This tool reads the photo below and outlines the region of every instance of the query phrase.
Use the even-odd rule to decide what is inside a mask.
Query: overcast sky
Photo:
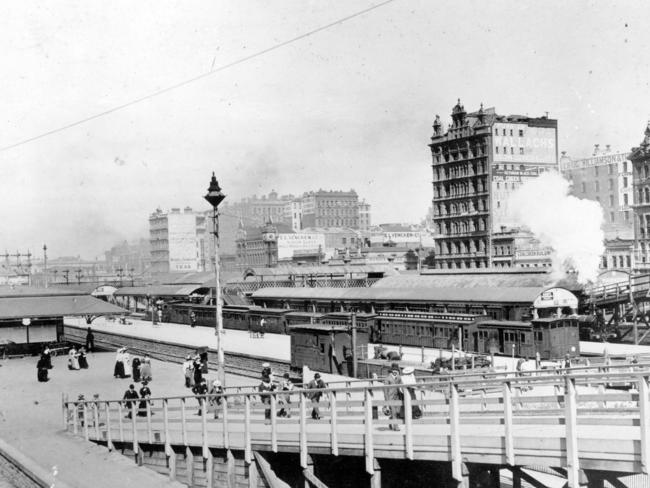
[[[452,1],[397,0],[296,42],[106,116],[0,152],[1,165],[0,250],[39,251],[46,242],[51,256],[76,255],[93,258],[118,241],[148,235],[148,214],[157,207],[209,208],[203,200],[213,169],[230,201],[271,191],[299,194],[313,189],[353,189],[372,204],[373,222],[420,222],[432,199],[429,142],[435,113],[447,121],[458,97],[470,112],[482,103],[502,114],[549,115],[559,120],[559,148],[576,157],[590,155],[594,142],[624,150],[639,143],[650,115],[648,2]],[[141,1],[83,2],[7,2],[0,4],[0,59],[3,69],[0,97],[0,145],[4,148],[226,65],[376,4],[371,1]]]

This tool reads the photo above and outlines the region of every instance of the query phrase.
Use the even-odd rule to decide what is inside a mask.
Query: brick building
[[[355,229],[359,229],[359,198],[355,190],[345,191],[331,191],[317,190],[319,191],[305,193],[302,198],[302,228],[315,227],[347,227]]]
[[[433,185],[433,222],[437,240],[436,245],[435,268],[485,268],[494,265],[492,235],[505,227],[513,227],[513,223],[508,221],[508,198],[523,182],[544,172],[558,167],[557,140],[557,121],[546,116],[536,118],[518,115],[499,116],[493,108],[467,113],[460,101],[452,110],[452,122],[446,132],[438,115],[433,126],[434,132],[429,145],[432,155]]]

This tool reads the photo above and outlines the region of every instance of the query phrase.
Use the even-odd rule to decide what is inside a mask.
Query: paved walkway
[[[117,453],[110,453],[104,448],[84,441],[63,432],[61,401],[63,392],[75,400],[80,392],[90,399],[97,392],[102,399],[121,398],[131,380],[112,378],[115,353],[97,353],[88,355],[89,370],[71,371],[67,370],[67,357],[53,357],[54,369],[50,371],[50,382],[40,384],[36,379],[36,357],[0,360],[0,437],[32,459],[44,469],[52,473],[56,470],[57,478],[76,488],[112,488],[120,486],[137,486],[141,488],[151,488],[164,486],[179,487],[184,485],[169,482],[167,478],[145,468],[138,468],[133,461]],[[155,396],[187,395],[190,391],[185,388],[180,365],[152,360],[153,380],[149,386]],[[228,375],[228,383],[232,385],[243,384],[257,384],[256,380]]]

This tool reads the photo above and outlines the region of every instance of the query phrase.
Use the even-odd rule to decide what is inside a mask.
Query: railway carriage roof
[[[513,321],[506,321],[487,320],[478,323],[479,328],[486,328],[484,327],[493,328],[531,328],[532,326],[531,322]]]
[[[371,287],[367,288],[336,288],[330,287],[308,288],[290,288],[286,287],[272,288],[264,288],[256,291],[251,295],[254,300],[274,299],[283,300],[344,301],[376,301],[399,302],[425,302],[504,303],[515,303],[532,304],[536,297],[546,289],[543,287],[509,288],[484,286],[469,288],[444,287],[398,288]]]

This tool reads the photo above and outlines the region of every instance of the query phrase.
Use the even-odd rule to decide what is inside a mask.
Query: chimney
[[[593,154],[594,156],[598,154],[599,152],[599,144],[595,144],[594,146],[594,150]]]

